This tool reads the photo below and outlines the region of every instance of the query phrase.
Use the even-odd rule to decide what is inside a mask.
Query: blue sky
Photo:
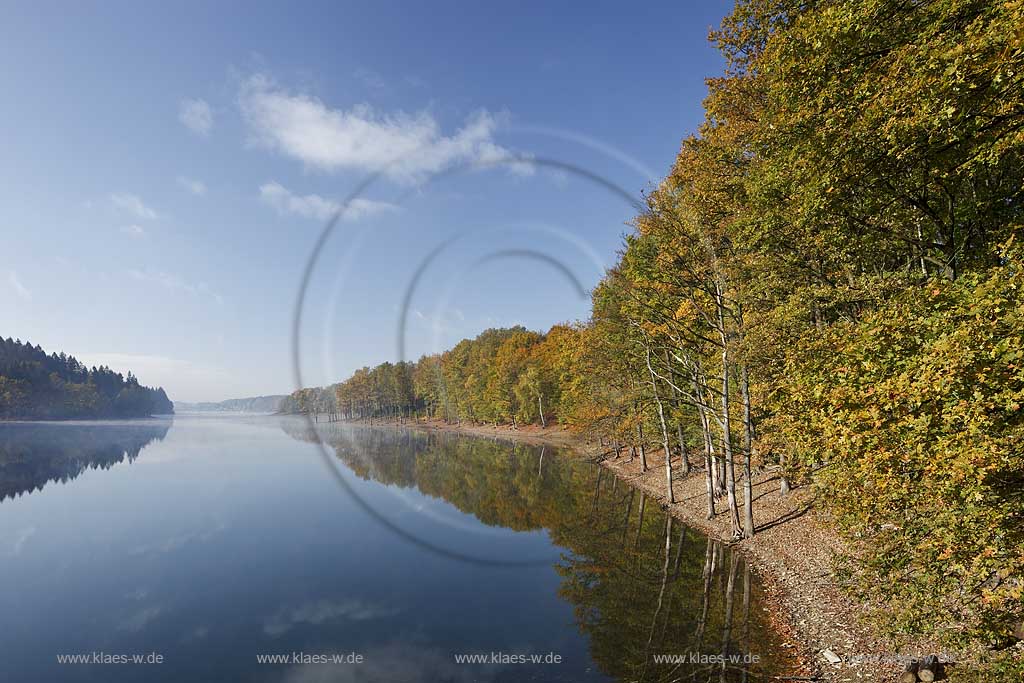
[[[212,400],[293,390],[291,324],[303,268],[326,221],[368,176],[377,178],[346,210],[321,254],[308,291],[299,346],[304,384],[336,382],[358,367],[396,359],[398,318],[413,272],[440,246],[411,296],[405,346],[408,357],[443,349],[490,326],[521,324],[537,329],[587,316],[588,303],[570,280],[589,290],[612,262],[633,211],[622,197],[564,166],[582,169],[636,196],[668,170],[681,139],[700,124],[705,77],[721,72],[722,62],[705,37],[730,7],[725,3],[574,4],[570,3],[106,3],[8,4],[0,31],[0,123],[5,137],[0,162],[0,333],[137,374],[144,383],[164,385],[173,400]],[[556,166],[515,162],[524,158],[555,161]]]

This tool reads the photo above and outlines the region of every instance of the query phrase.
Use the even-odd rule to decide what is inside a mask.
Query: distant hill
[[[0,419],[77,419],[143,417],[174,413],[174,407],[163,389],[143,386],[130,371],[126,377],[104,366],[90,368],[64,352],[47,354],[40,346],[0,336]]]
[[[179,412],[185,411],[190,412],[233,412],[256,413],[274,413],[279,411],[282,401],[287,397],[283,395],[269,395],[264,396],[230,399],[218,402],[203,402],[193,403],[177,402],[176,406]]]

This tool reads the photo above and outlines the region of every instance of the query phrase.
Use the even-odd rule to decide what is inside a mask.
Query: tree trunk
[[[642,489],[638,514],[638,527],[636,537],[635,536],[634,549],[639,559],[640,542],[643,522],[645,516],[646,500],[646,495]]]
[[[752,538],[755,533],[752,508],[753,502],[751,472],[751,462],[752,446],[754,433],[752,420],[748,373],[745,362],[741,367],[741,393],[743,402],[744,420],[744,460],[743,464],[744,476],[744,499],[743,532],[745,538]]]
[[[682,472],[684,475],[688,475],[691,471],[691,465],[688,458],[688,450],[683,435],[683,428],[681,422],[676,424],[677,430],[677,438],[680,450],[680,460]]]
[[[688,453],[683,434],[683,426],[681,420],[677,420],[676,425],[677,438],[680,450],[680,464],[683,475],[689,475],[691,468],[688,458]],[[677,387],[678,378],[676,373],[671,364],[670,357],[667,349],[664,353],[664,360],[669,373],[673,380],[671,388],[672,394],[677,404],[682,404],[680,391]]]
[[[664,415],[663,405],[657,388],[656,377],[652,367],[649,347],[646,350],[646,363],[649,371],[653,395],[656,404],[663,440],[664,457],[667,493],[670,505],[675,503],[672,476],[671,453],[671,449],[667,427]]]
[[[714,541],[708,537],[703,576],[704,581],[702,595],[702,604],[695,634],[695,649],[700,649],[703,641],[703,637],[707,621],[712,581],[715,567],[715,554]]]
[[[542,399],[542,395],[538,392],[538,404],[540,420],[542,425],[542,428],[546,428],[546,423],[545,419],[544,414]]]
[[[745,651],[750,652],[750,599],[751,595],[750,576],[750,565],[744,560],[743,565],[743,625],[742,634],[743,644]],[[744,667],[742,671],[741,683],[745,683],[748,679],[748,670]]]
[[[715,475],[716,465],[714,461],[713,446],[710,430],[710,426],[699,386],[696,369],[693,378],[694,395],[698,403],[697,407],[705,449],[705,474],[707,494],[707,519],[712,519],[715,515],[715,496],[716,488]]]
[[[730,392],[729,370],[730,362],[728,340],[724,312],[725,306],[722,286],[718,283],[716,293],[720,339],[722,344],[721,357],[722,368],[721,375],[722,437],[722,445],[725,458],[727,494],[730,517],[734,537],[739,538],[742,533],[739,517],[736,495],[735,480],[735,467],[732,443],[729,396]]]
[[[663,608],[665,592],[668,584],[672,523],[672,515],[666,515],[665,549],[660,590],[658,596],[645,651],[649,653],[655,631],[658,618]]]
[[[630,495],[628,500],[626,513],[623,525],[623,532],[621,542],[622,546],[625,547],[628,530],[628,526],[632,508],[633,500],[636,492],[636,488],[630,487]]]
[[[720,681],[725,681],[725,674],[728,663],[731,640],[731,631],[733,616],[734,602],[735,580],[738,562],[738,556],[735,551],[731,553],[730,568],[726,585],[725,606],[725,611],[723,619],[723,627],[721,649],[721,670]]]
[[[707,513],[707,519],[712,519],[716,513],[715,507],[714,470],[715,465],[710,450],[710,442],[708,442],[705,458],[706,475]],[[706,434],[705,441],[709,438]]]
[[[646,472],[648,468],[646,457],[646,451],[644,443],[644,437],[642,423],[638,414],[637,430],[638,442],[638,448],[641,461],[641,466],[642,472]]]

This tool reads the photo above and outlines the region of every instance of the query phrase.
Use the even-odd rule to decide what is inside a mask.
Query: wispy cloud
[[[293,214],[312,219],[327,220],[342,210],[342,203],[316,194],[296,195],[277,182],[272,181],[262,185],[259,190],[261,199],[282,214]],[[345,207],[341,218],[348,220],[354,220],[380,212],[397,210],[398,207],[390,203],[362,198],[356,198]]]
[[[150,623],[159,617],[163,611],[159,605],[154,605],[138,611],[121,620],[118,624],[118,630],[127,631],[134,633],[140,632]]]
[[[140,226],[136,224],[130,224],[122,227],[120,231],[132,237],[143,237],[146,233],[145,229]]]
[[[427,327],[435,336],[442,335],[456,334],[463,329],[466,318],[464,313],[459,308],[445,309],[433,314],[427,313],[415,308],[411,310],[417,320]]]
[[[129,276],[138,281],[158,285],[168,290],[182,292],[195,296],[206,296],[213,299],[219,304],[223,304],[223,298],[220,294],[213,292],[205,282],[190,282],[176,275],[164,271],[147,269],[143,270],[128,269]]]
[[[31,537],[32,538],[36,533],[37,529],[34,525],[20,530],[17,534],[9,554],[13,556],[20,556],[25,545]]]
[[[487,683],[498,680],[515,680],[523,676],[508,675],[510,667],[514,669],[517,665],[501,664],[479,667],[473,667],[457,664],[449,652],[438,648],[429,648],[418,643],[416,637],[406,637],[365,651],[364,662],[356,666],[332,667],[315,664],[299,664],[284,669],[280,677],[281,683],[375,683],[387,681],[402,681],[406,683],[432,683],[436,681],[446,681],[452,683]]]
[[[179,121],[193,132],[204,136],[208,135],[212,128],[213,124],[213,112],[209,104],[204,99],[185,99],[180,103],[179,110]]]
[[[11,270],[8,275],[8,282],[11,287],[19,297],[27,301],[30,301],[32,297],[30,290],[23,285],[18,275],[15,271]]]
[[[388,85],[384,78],[377,72],[371,69],[363,67],[359,67],[353,71],[353,76],[365,85],[373,90],[382,91],[388,90]]]
[[[411,114],[403,112],[380,113],[364,103],[347,110],[331,108],[315,97],[290,92],[263,75],[255,75],[243,83],[239,97],[239,105],[252,133],[253,142],[322,170],[353,169],[372,172],[382,172],[397,180],[411,181],[424,174],[436,172],[460,163],[491,164],[510,158],[511,152],[495,142],[493,137],[501,118],[481,110],[469,117],[461,128],[450,135],[444,135],[438,122],[427,110]]]
[[[203,182],[182,176],[177,177],[178,184],[187,191],[197,196],[201,196],[205,195],[207,190],[206,186]]]
[[[207,542],[227,529],[227,525],[222,521],[216,521],[211,526],[170,536],[162,540],[135,547],[128,554],[133,555],[165,554],[174,552],[194,542]]]
[[[348,600],[337,602],[324,599],[313,602],[308,602],[293,608],[286,608],[264,621],[264,633],[272,637],[280,636],[300,624],[318,625],[332,621],[344,619],[350,621],[363,621],[388,617],[396,614],[400,611],[391,607],[375,605],[356,600]]]
[[[109,197],[111,202],[115,208],[145,220],[153,220],[158,218],[158,213],[150,207],[137,195],[130,193],[112,193]]]

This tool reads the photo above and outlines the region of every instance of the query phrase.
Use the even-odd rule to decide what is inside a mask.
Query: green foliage
[[[558,413],[558,379],[566,374],[560,363],[560,342],[566,339],[568,328],[556,326],[552,331],[552,342],[547,344],[544,336],[521,327],[486,330],[472,340],[464,340],[446,353],[422,357],[418,362],[386,363],[356,371],[349,379],[327,388],[304,388],[293,393],[284,403],[282,412],[336,413],[348,419],[405,418],[416,416],[438,417],[450,422],[465,420],[477,422],[514,423],[540,422],[541,405],[545,414]]]
[[[794,347],[780,388],[789,409],[777,415],[777,431],[788,434],[806,462],[828,462],[820,480],[837,520],[855,542],[854,574],[867,596],[883,600],[893,628],[912,631],[937,630],[954,640],[973,635],[994,643],[1004,642],[1024,617],[1022,594],[1024,582],[1024,456],[1019,448],[1024,429],[1024,278],[1019,251],[1013,251],[1005,266],[950,282],[934,281],[906,290],[854,324],[836,324]]]
[[[48,355],[38,346],[0,337],[0,419],[82,419],[106,417],[138,417],[173,413],[173,405],[162,388],[143,387],[131,373],[126,377],[105,367],[88,368],[73,357],[54,353]]]

